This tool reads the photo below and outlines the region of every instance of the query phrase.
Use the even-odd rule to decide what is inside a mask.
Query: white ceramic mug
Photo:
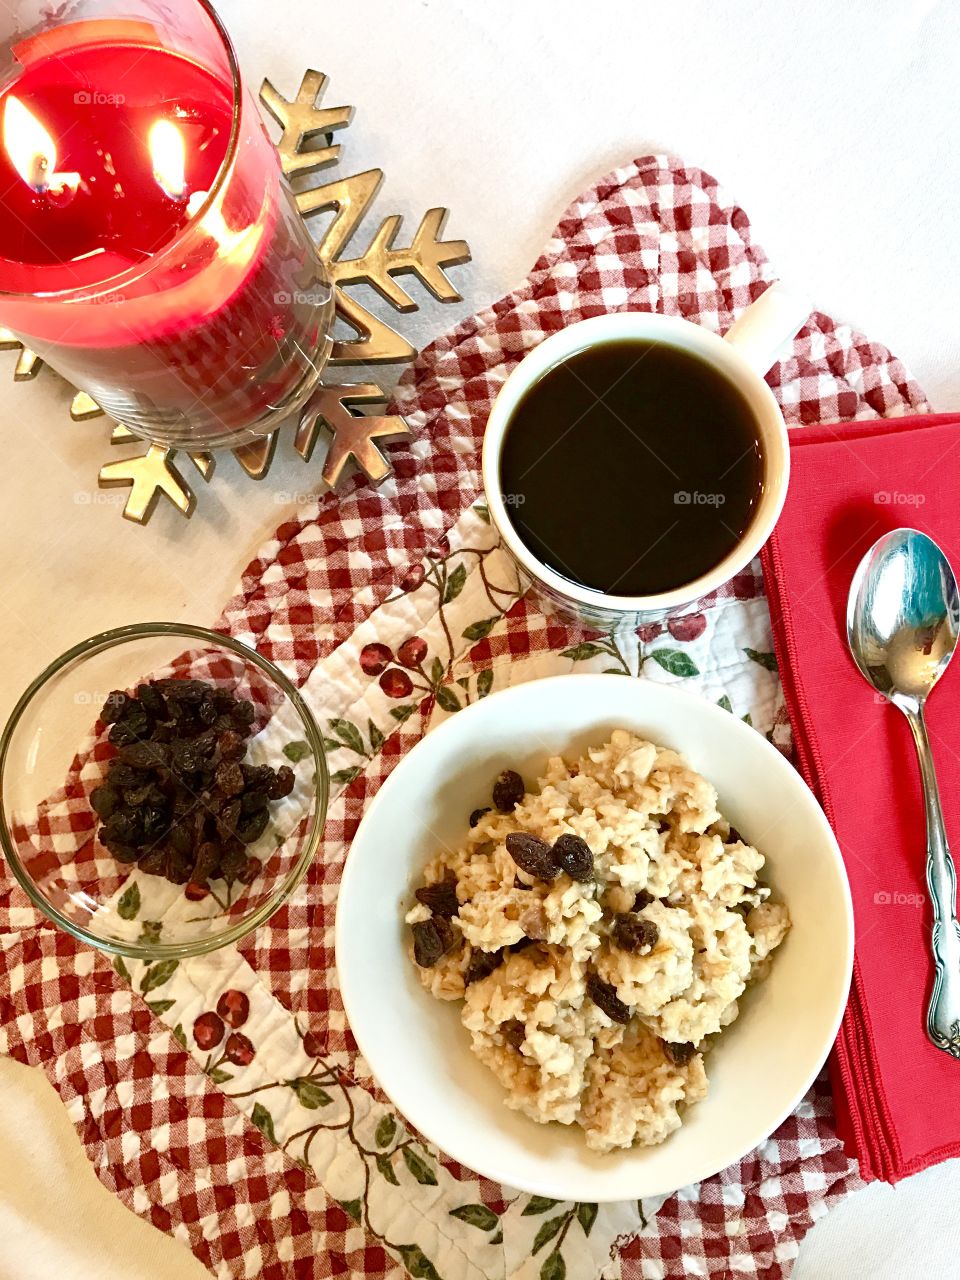
[[[687,320],[650,312],[621,312],[586,319],[551,335],[526,355],[501,388],[488,419],[482,451],[482,474],[490,518],[529,584],[561,611],[600,624],[616,623],[628,616],[656,616],[675,612],[727,582],[756,556],[775,526],[785,500],[789,476],[789,442],[781,411],[763,376],[773,363],[779,348],[795,335],[810,314],[810,303],[777,282],[745,310],[723,338]],[[510,518],[500,483],[500,460],[505,431],[515,409],[528,388],[553,367],[586,348],[626,339],[654,341],[685,349],[713,366],[738,388],[752,410],[760,444],[763,470],[762,490],[756,513],[740,541],[717,565],[699,578],[653,596],[615,596],[572,582],[538,560],[520,538]]]

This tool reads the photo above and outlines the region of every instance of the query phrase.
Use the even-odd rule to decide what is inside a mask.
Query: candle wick
[[[48,184],[46,180],[46,176],[49,168],[49,163],[48,158],[44,155],[38,155],[35,159],[30,184],[37,193],[42,194],[47,190]]]

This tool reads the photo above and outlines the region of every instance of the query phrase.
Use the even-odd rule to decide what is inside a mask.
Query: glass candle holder
[[[331,346],[334,304],[330,280],[294,202],[256,103],[241,83],[236,55],[222,24],[206,0],[75,0],[52,11],[37,0],[19,0],[0,14],[0,322],[115,419],[148,440],[193,450],[242,444],[272,430],[305,402],[318,382]]]

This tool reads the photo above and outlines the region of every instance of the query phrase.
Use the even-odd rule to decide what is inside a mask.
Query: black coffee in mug
[[[763,464],[755,416],[741,391],[715,366],[684,349],[660,341],[616,340],[591,346],[550,367],[523,395],[507,422],[500,458],[500,487],[515,531],[538,560],[573,583],[614,596],[644,596],[665,592],[693,581],[717,566],[741,541],[753,518],[763,490]]]

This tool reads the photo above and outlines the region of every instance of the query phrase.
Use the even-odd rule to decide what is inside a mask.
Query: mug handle
[[[763,376],[776,360],[780,348],[798,332],[809,316],[812,309],[809,299],[777,281],[770,286],[759,298],[745,309],[723,337],[732,344],[757,374]]]

